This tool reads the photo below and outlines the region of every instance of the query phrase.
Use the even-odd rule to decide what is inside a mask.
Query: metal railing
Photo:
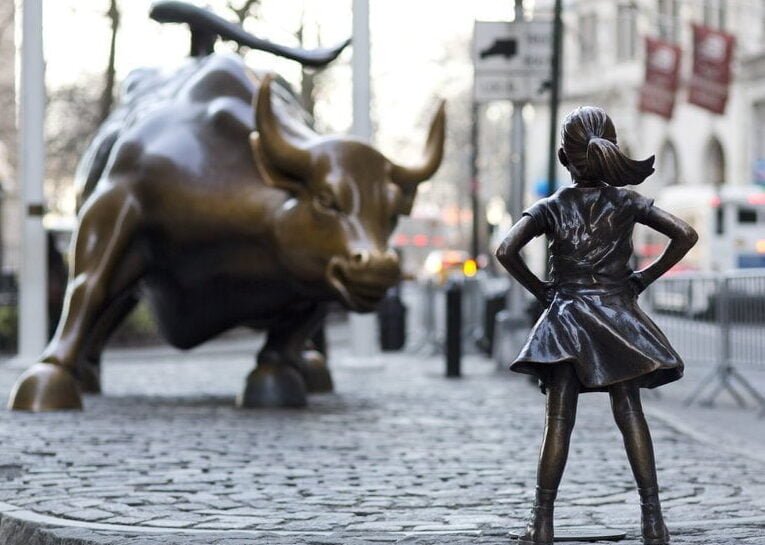
[[[742,406],[747,406],[747,396],[756,402],[765,414],[765,397],[746,377],[744,372],[758,367],[765,371],[765,269],[721,274],[697,274],[677,275],[661,279],[649,288],[641,302],[683,357],[688,362],[713,364],[713,369],[686,399],[687,405],[699,399],[706,404],[712,404],[721,392],[726,391]]]
[[[433,355],[443,352],[445,340],[446,309],[445,296],[448,283],[440,283],[429,280],[408,283],[404,290],[404,294],[411,311],[408,351]],[[492,280],[484,277],[460,278],[462,317],[462,336],[465,349],[469,352],[477,350],[476,344],[484,335],[484,318],[487,290],[492,288]]]

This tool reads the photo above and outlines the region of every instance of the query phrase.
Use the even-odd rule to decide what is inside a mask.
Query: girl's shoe
[[[669,532],[664,522],[658,495],[658,490],[655,486],[650,488],[640,488],[639,492],[641,500],[642,522],[643,545],[667,545],[670,540]]]
[[[518,540],[518,545],[553,545],[554,536],[553,527],[553,513],[554,501],[557,494],[557,490],[551,489],[544,489],[537,487],[535,503],[531,513],[531,517],[525,531]]]

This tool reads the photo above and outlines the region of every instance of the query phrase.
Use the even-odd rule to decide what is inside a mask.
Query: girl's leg
[[[657,477],[653,447],[649,429],[642,410],[639,387],[633,383],[622,383],[611,386],[609,390],[614,418],[623,436],[627,456],[637,483],[641,499],[643,540],[646,545],[663,545],[669,542],[669,534],[663,520],[658,495]]]
[[[546,423],[539,461],[537,479],[536,498],[531,517],[525,532],[518,541],[520,545],[553,544],[553,507],[558,487],[562,477],[568,455],[570,437],[574,426],[580,383],[571,364],[560,364],[555,367],[550,382],[546,386],[547,393],[546,404]]]
[[[557,490],[563,474],[568,455],[570,436],[574,428],[580,384],[572,364],[561,364],[556,366],[552,378],[551,384],[547,387],[546,406],[546,422],[539,462],[537,484],[540,489]]]

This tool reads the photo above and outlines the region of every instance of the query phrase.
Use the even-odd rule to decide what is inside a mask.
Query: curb
[[[379,542],[384,534],[388,542],[420,538],[446,542],[454,538],[474,540],[480,537],[487,545],[493,537],[497,544],[508,542],[508,531],[484,531],[480,530],[403,532],[349,532],[341,534],[334,532],[308,531],[216,530],[148,527],[84,522],[44,515],[5,503],[0,502],[0,542],[4,545],[104,545],[110,543],[160,544],[165,545],[192,543],[198,544],[223,543],[233,539],[248,543],[256,542],[288,544],[302,542],[340,543]],[[692,530],[705,527],[765,525],[765,515],[760,516],[725,519],[681,521],[670,525],[671,532]]]
[[[721,450],[737,456],[745,457],[760,462],[765,463],[765,452],[761,452],[746,448],[738,447],[726,441],[720,441],[719,437],[716,437],[702,431],[678,418],[669,412],[655,407],[644,407],[644,411],[675,431],[688,437],[698,442],[712,447],[716,450]]]

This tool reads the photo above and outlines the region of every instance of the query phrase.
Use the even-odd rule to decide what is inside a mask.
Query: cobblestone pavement
[[[443,379],[441,359],[402,354],[357,361],[337,349],[333,355],[337,394],[313,396],[308,410],[245,411],[233,408],[234,398],[251,366],[254,347],[246,349],[175,356],[170,352],[137,352],[127,358],[110,358],[105,367],[105,397],[88,397],[84,413],[32,414],[0,412],[0,541],[3,545],[158,544],[431,544],[509,544],[508,531],[522,526],[531,505],[537,451],[543,423],[543,397],[524,379],[495,373],[492,362],[467,357],[464,379]],[[765,463],[718,444],[700,441],[681,432],[649,406],[667,519],[676,545],[765,544]],[[604,394],[590,394],[582,398],[568,466],[557,508],[558,526],[603,526],[626,530],[628,545],[638,544],[639,507],[625,455]],[[0,368],[0,388],[6,393],[18,370]]]

